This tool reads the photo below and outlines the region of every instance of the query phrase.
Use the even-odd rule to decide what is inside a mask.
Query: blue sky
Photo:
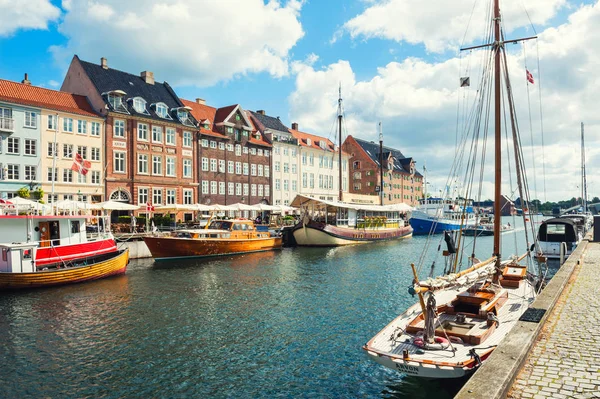
[[[443,186],[454,152],[457,100],[461,94],[456,83],[467,61],[459,58],[457,49],[466,34],[467,43],[478,42],[483,0],[442,1],[398,0],[241,0],[130,0],[123,2],[116,0],[29,0],[14,2],[0,2],[0,78],[20,81],[26,71],[33,84],[58,89],[74,52],[86,61],[99,62],[100,57],[107,57],[109,66],[136,74],[144,70],[154,71],[156,80],[169,82],[183,99],[205,98],[208,104],[219,107],[237,103],[250,110],[263,109],[287,123],[299,122],[302,130],[329,137],[335,114],[337,87],[341,81],[345,103],[347,134],[375,140],[377,121],[383,121],[386,143],[415,158],[421,167],[426,162],[434,185]],[[503,15],[508,37],[529,36],[532,32],[525,6],[540,38],[527,47],[528,64],[538,83],[530,88],[531,113],[524,104],[519,109],[524,127],[530,118],[540,120],[538,94],[542,83],[546,179],[571,182],[537,197],[553,199],[576,196],[578,176],[578,126],[581,121],[586,123],[589,171],[600,162],[596,148],[600,118],[591,103],[599,89],[598,54],[600,7],[596,1],[542,0],[504,1]],[[522,47],[510,47],[519,83],[514,92],[524,98]],[[532,154],[541,154],[541,138],[535,137]],[[600,191],[600,186],[590,177],[590,191]]]

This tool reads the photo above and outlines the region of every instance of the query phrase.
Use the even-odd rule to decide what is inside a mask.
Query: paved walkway
[[[581,263],[575,270],[568,285],[563,292],[552,313],[548,318],[538,340],[534,345],[530,354],[518,375],[507,398],[600,398],[600,243],[590,243],[586,249]]]

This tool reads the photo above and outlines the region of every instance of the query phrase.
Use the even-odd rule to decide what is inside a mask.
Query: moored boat
[[[209,223],[206,228],[177,230],[166,235],[144,237],[145,242],[155,260],[164,260],[182,258],[209,257],[214,256],[239,254],[280,249],[282,245],[282,238],[271,234],[267,231],[257,231],[252,221],[244,219],[235,219],[231,220],[214,220]]]
[[[583,238],[584,234],[584,227],[572,218],[563,217],[544,220],[539,227],[538,231],[539,251],[541,256],[548,258],[559,258],[561,255],[561,248],[564,242],[564,257],[569,256]],[[584,223],[584,219],[580,219],[580,223]]]
[[[80,215],[61,216],[53,215],[0,215],[0,290],[43,287],[88,281],[125,273],[128,262],[128,251],[119,250],[113,237],[109,232],[100,232],[94,240],[88,240],[86,230],[86,221],[91,217]]]
[[[476,222],[475,216],[472,206],[472,201],[460,200],[453,200],[441,198],[426,198],[421,200],[419,205],[412,213],[410,220],[415,235],[441,234],[445,231],[451,231],[474,227]]]

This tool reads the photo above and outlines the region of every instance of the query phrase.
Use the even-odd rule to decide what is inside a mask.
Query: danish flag
[[[532,84],[534,84],[534,79],[532,74],[527,70],[526,71],[526,77],[528,82]]]
[[[81,155],[77,152],[75,155],[74,161],[71,167],[71,171],[72,170],[79,173],[83,175],[87,175],[88,172],[91,167],[91,162],[83,159]]]
[[[151,203],[147,202],[146,207],[146,211],[150,212],[154,212],[155,210],[155,208]]]

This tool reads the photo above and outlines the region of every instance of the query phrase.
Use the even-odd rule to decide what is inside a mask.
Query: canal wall
[[[578,267],[587,248],[590,243],[591,236],[589,234],[579,245],[536,299],[531,306],[533,308],[546,310],[539,323],[519,321],[489,357],[463,387],[455,397],[459,399],[500,399],[506,397],[519,371],[527,358],[545,323],[556,304],[560,296],[572,277],[574,270]]]
[[[150,252],[148,248],[143,240],[131,240],[127,241],[123,241],[121,242],[117,241],[117,246],[121,249],[125,249],[125,248],[129,249],[129,258],[131,259],[148,258],[152,257]]]

